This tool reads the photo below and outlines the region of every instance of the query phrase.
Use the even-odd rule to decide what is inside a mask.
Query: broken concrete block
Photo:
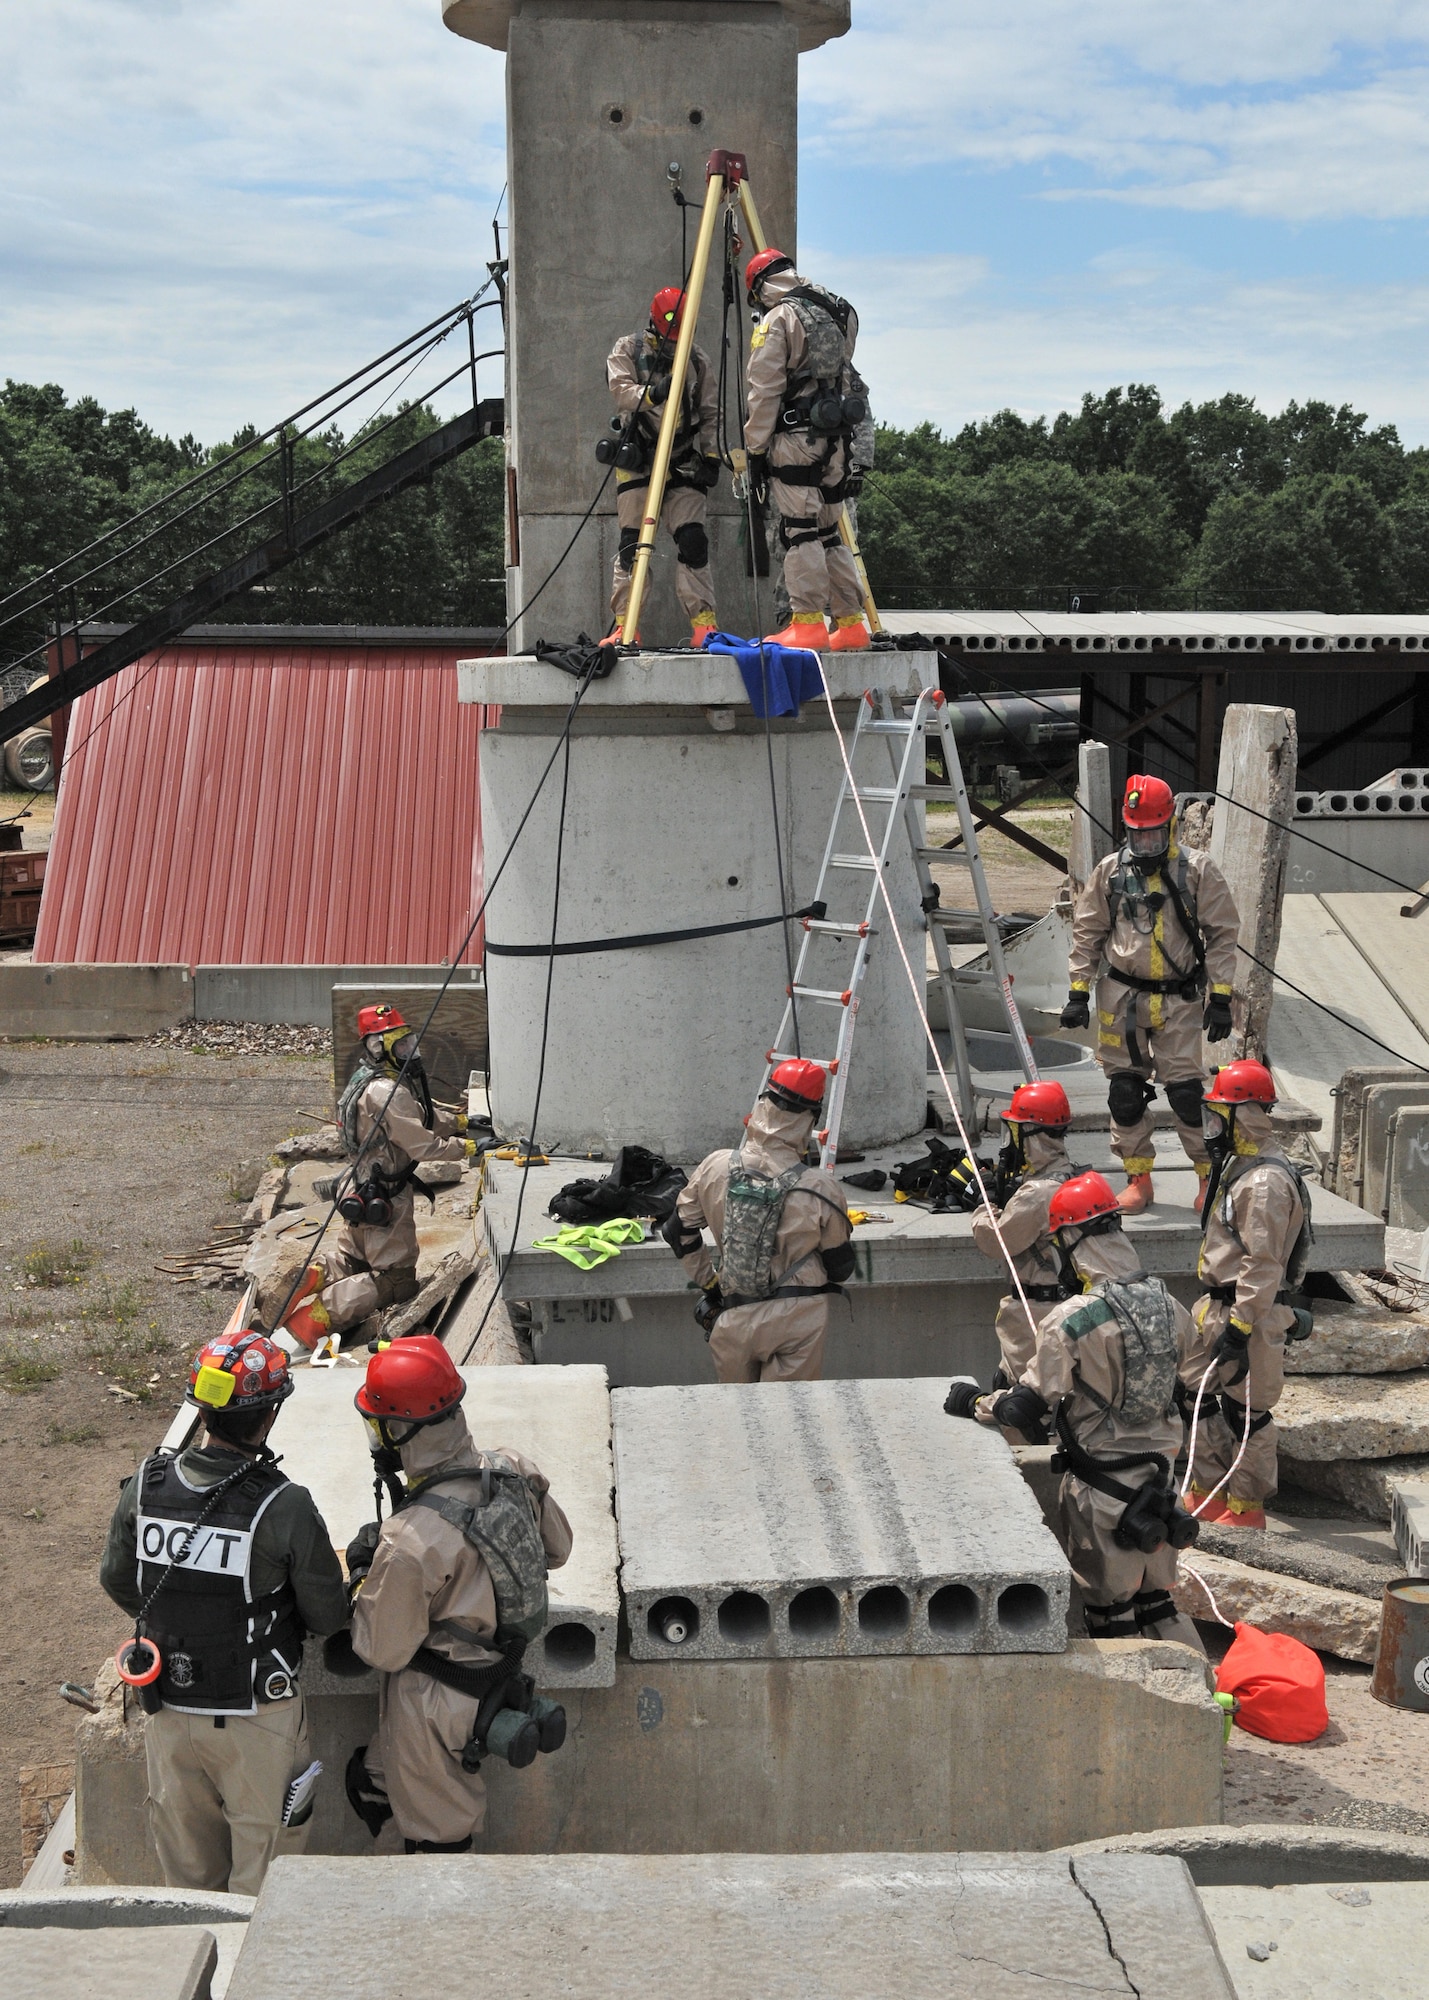
[[[1233,1042],[1223,1046],[1225,1056],[1264,1058],[1271,1008],[1297,768],[1296,716],[1291,708],[1233,703],[1224,711],[1216,789],[1218,796],[1209,852],[1229,883],[1239,917],[1239,951],[1235,976],[1235,1033]]]
[[[1302,1377],[1289,1379],[1274,1413],[1283,1452],[1297,1460],[1371,1459],[1429,1452],[1429,1371],[1395,1375]]]
[[[1194,1571],[1203,1576],[1223,1618],[1252,1623],[1264,1630],[1290,1634],[1310,1647],[1363,1663],[1373,1663],[1380,1627],[1380,1602],[1348,1591],[1329,1589],[1302,1580],[1222,1558],[1198,1546],[1180,1560],[1174,1595],[1179,1609],[1195,1618],[1208,1619],[1217,1615]]]
[[[195,1926],[18,1929],[7,1924],[0,1928],[0,1990],[12,2000],[39,2000],[42,1995],[63,1996],[63,2000],[209,2000],[213,1972],[217,1963],[217,1944],[210,1930]]]
[[[512,1992],[559,1991],[574,2000],[612,2000],[642,1988],[658,1994],[820,1996],[822,2000],[865,2000],[868,1995],[986,1996],[1139,1994],[1146,2000],[1234,2000],[1190,1876],[1170,1855],[796,1853],[433,1855],[419,1876],[398,1857],[278,1857],[268,1875],[229,1989],[230,2000],[266,2000],[331,1984],[332,1968],[341,1964],[345,2000],[387,2000],[399,1965],[403,1992],[453,1991],[471,1952],[475,1911],[484,1961],[514,1968]],[[384,1940],[382,1954],[351,1952],[357,1932]]]
[[[1401,1561],[1407,1574],[1414,1576],[1429,1576],[1429,1475],[1401,1476],[1390,1474],[1386,1480],[1391,1525]]]
[[[1409,1455],[1392,1458],[1361,1460],[1301,1460],[1287,1453],[1282,1447],[1279,1456],[1280,1484],[1331,1500],[1354,1512],[1383,1523],[1390,1522],[1389,1478],[1429,1474],[1429,1455]]]
[[[1313,1333],[1308,1340],[1286,1344],[1285,1367],[1287,1374],[1316,1375],[1344,1375],[1393,1373],[1429,1369],[1429,1319],[1351,1304],[1329,1306],[1316,1303]]]
[[[244,1213],[243,1220],[245,1227],[256,1229],[270,1221],[281,1205],[287,1182],[287,1170],[284,1165],[267,1170],[259,1180],[254,1196]]]
[[[451,1296],[476,1268],[478,1253],[474,1233],[469,1233],[467,1242],[446,1254],[412,1299],[389,1310],[382,1318],[382,1337],[391,1340],[403,1337],[417,1327]]]
[[[612,1395],[622,1576],[634,1659],[735,1658],[1060,1651],[1065,1647],[1070,1570],[1000,1435],[944,1416],[941,1378],[629,1388]]]
[[[1292,1533],[1228,1527],[1202,1523],[1195,1549],[1258,1569],[1372,1599],[1379,1606],[1384,1586],[1396,1574],[1392,1558],[1386,1551],[1384,1562],[1367,1560]]]
[[[309,1161],[341,1161],[348,1157],[346,1143],[340,1127],[335,1124],[329,1124],[310,1132],[297,1135],[273,1148],[277,1158],[284,1162]]]

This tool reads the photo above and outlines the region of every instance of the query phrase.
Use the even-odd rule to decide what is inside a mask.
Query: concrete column
[[[680,279],[681,219],[666,182],[669,162],[681,162],[688,201],[703,200],[705,160],[716,146],[745,152],[762,220],[771,239],[793,255],[796,212],[797,56],[849,27],[849,0],[512,0],[444,0],[443,17],[452,31],[507,51],[510,296],[507,391],[509,618],[550,574],[604,476],[592,453],[612,414],[603,365],[615,338],[646,325],[652,293]],[[616,534],[613,478],[596,512],[532,614],[512,632],[512,651],[529,651],[537,640],[604,631]],[[752,631],[757,621],[742,540],[743,515],[726,477],[710,499],[710,535],[720,617],[729,629]],[[672,588],[674,548],[662,538],[641,629],[646,645],[686,644],[690,633]],[[697,336],[718,366],[721,310],[718,286],[710,284]],[[738,439],[733,353],[727,406],[733,441]],[[686,218],[691,246],[698,219],[693,207]],[[763,584],[761,609],[767,627],[769,585]]]
[[[1109,747],[1099,742],[1087,740],[1079,746],[1076,800],[1078,809],[1074,809],[1068,858],[1068,875],[1075,894],[1083,888],[1100,860],[1116,845],[1115,832],[1116,823],[1112,799]]]
[[[1293,816],[1297,766],[1296,720],[1294,710],[1254,704],[1231,704],[1225,712],[1216,785],[1217,795],[1209,853],[1230,884],[1239,915],[1239,952],[1235,984],[1235,1033],[1216,1053],[1223,1062],[1241,1056],[1265,1058],[1273,993],[1273,969],[1279,944],[1290,822]]]
[[[765,726],[752,715],[731,658],[641,654],[590,687],[572,733],[569,787],[560,873],[559,943],[658,933],[773,915],[780,909],[777,855],[782,853],[789,908],[812,898],[842,771],[823,701],[806,703],[801,717]],[[556,958],[538,1137],[564,1154],[640,1143],[684,1164],[737,1140],[778,1027],[787,977],[784,929],[780,924],[719,937]],[[492,1112],[499,1132],[529,1137],[541,1044],[553,903],[563,759],[559,757],[488,908],[486,921]],[[482,736],[481,797],[485,866],[492,872],[512,839],[562,727],[575,683],[551,666],[517,659],[462,662],[460,698],[501,705],[501,725]],[[842,1131],[845,1144],[885,1143],[922,1129],[927,1103],[926,1049],[915,997],[891,941],[879,941],[863,988]],[[927,939],[906,843],[891,868],[890,890],[911,964],[921,969]],[[847,731],[869,669],[866,656],[830,655],[826,669]],[[806,978],[834,992],[844,987],[853,952],[847,939],[822,939]],[[807,1003],[801,1007],[802,1051],[825,1058],[835,1051],[836,1010]],[[880,655],[879,672],[901,687],[936,676],[935,654]],[[538,956],[504,956],[497,945],[536,946]],[[768,766],[772,744],[778,832]],[[796,954],[802,933],[789,925],[790,947]]]

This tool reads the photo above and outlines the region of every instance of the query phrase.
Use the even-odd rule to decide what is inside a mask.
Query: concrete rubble
[[[1275,1414],[1283,1453],[1296,1460],[1376,1459],[1429,1452],[1429,1370],[1395,1375],[1302,1377],[1288,1380]]]
[[[1372,1599],[1378,1606],[1385,1583],[1394,1577],[1393,1558],[1386,1552],[1382,1561],[1374,1561],[1327,1546],[1305,1537],[1282,1533],[1202,1524],[1195,1550],[1255,1568],[1272,1571],[1328,1589],[1343,1591]]]
[[[942,1410],[945,1382],[929,1378],[617,1390],[612,1396],[622,1572],[633,1658],[735,1659],[899,1653],[1060,1651],[1065,1645],[1070,1572],[1000,1437],[975,1425],[950,1425]]]
[[[404,1967],[404,1990],[470,1992],[474,1922],[479,1922],[482,1958],[502,1968],[501,1985],[512,2000],[543,2000],[558,1969],[559,1990],[571,2000],[608,2000],[636,1989],[703,1997],[754,1992],[773,2000],[864,2000],[871,1994],[916,1994],[938,2000],[1018,2000],[1035,1992],[1142,1996],[1142,2000],[1234,2000],[1195,1889],[1179,1860],[1161,1856],[1064,1857],[975,1853],[928,1856],[831,1853],[790,1857],[759,1855],[430,1857],[417,1880],[404,1860],[279,1859],[268,1876],[229,1988],[230,2000],[276,2000],[329,1981],[338,1963],[349,2000],[389,2000],[394,1963]],[[353,1952],[354,1936],[381,1937],[380,1953]]]
[[[1317,1301],[1314,1313],[1314,1332],[1308,1341],[1288,1343],[1285,1352],[1285,1373],[1293,1375],[1341,1375],[1393,1373],[1429,1369],[1429,1319],[1349,1304],[1334,1306]]]
[[[1320,1497],[1379,1522],[1389,1523],[1391,1511],[1389,1484],[1391,1478],[1429,1476],[1429,1452],[1377,1459],[1315,1460],[1297,1458],[1282,1448],[1278,1462],[1281,1485]]]
[[[1196,1572],[1203,1578],[1222,1617],[1235,1622],[1245,1621],[1268,1631],[1287,1633],[1313,1648],[1366,1664],[1373,1662],[1380,1626],[1380,1602],[1351,1590],[1327,1588],[1278,1571],[1256,1568],[1203,1550],[1199,1546],[1181,1560],[1174,1596],[1180,1609],[1198,1620],[1214,1619],[1216,1613]]]

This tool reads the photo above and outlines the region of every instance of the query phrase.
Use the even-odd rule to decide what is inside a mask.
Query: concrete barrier
[[[1286,1884],[1429,1880],[1429,1836],[1342,1827],[1271,1823],[1232,1827],[1197,1825],[1079,1843],[1066,1850],[1074,1855],[1143,1853],[1175,1856],[1185,1861],[1197,1886],[1244,1885],[1274,1886]]]
[[[142,1038],[194,1019],[194,979],[186,966],[4,964],[0,966],[0,1036],[17,1039],[34,1037],[91,1040]]]

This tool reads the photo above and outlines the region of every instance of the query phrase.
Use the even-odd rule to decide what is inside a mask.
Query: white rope
[[[822,657],[815,651],[810,654],[818,663],[822,687],[847,780],[850,796],[857,811],[870,858],[875,864],[879,891],[888,914],[891,934],[904,968],[935,1065],[965,1149],[967,1161],[983,1199],[991,1225],[1035,1341],[1038,1326],[1014,1262],[1004,1240],[993,1204],[975,1155],[974,1142],[966,1129],[954,1090],[947,1076],[927,1014],[924,989],[915,975],[905,947],[888,890],[885,871],[876,869],[878,851],[866,818],[824,669]]]
[[[1215,1487],[1205,1494],[1191,1512],[1197,1519],[1214,1498],[1226,1487],[1241,1463],[1247,1449],[1251,1432],[1250,1378],[1248,1371],[1246,1379],[1245,1426],[1239,1449],[1229,1468]],[[1205,1387],[1219,1365],[1213,1358],[1202,1377],[1197,1391],[1189,1433],[1186,1474],[1180,1489],[1180,1498],[1184,1502],[1192,1481],[1197,1437]]]
[[[1182,1557],[1179,1564],[1180,1571],[1194,1578],[1206,1596],[1216,1620],[1229,1629],[1234,1630],[1234,1622],[1224,1617],[1208,1584],[1200,1572]]]

